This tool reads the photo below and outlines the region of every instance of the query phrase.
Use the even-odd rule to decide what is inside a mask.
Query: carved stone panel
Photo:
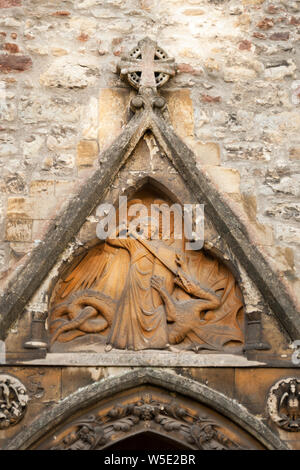
[[[118,450],[118,443],[132,436],[134,438],[144,433],[153,434],[162,440],[166,437],[178,445],[184,445],[186,449],[209,450],[243,450],[257,448],[263,448],[255,440],[228,420],[209,409],[179,395],[166,393],[155,387],[146,386],[122,393],[102,403],[93,409],[55,431],[55,436],[47,436],[37,445],[36,449],[67,450],[95,450],[108,449],[112,445]]]
[[[103,242],[97,244],[78,258],[57,283],[52,296],[50,308],[50,328],[52,351],[77,350],[79,345],[85,345],[89,351],[91,346],[98,351],[111,348],[136,350],[151,349],[182,349],[224,351],[241,351],[244,343],[243,322],[244,318],[242,297],[238,285],[229,269],[218,260],[202,250],[197,251],[186,249],[185,240],[174,238],[174,220],[171,224],[170,236],[166,238],[163,233],[163,225],[159,217],[157,223],[147,217],[142,220],[139,227],[140,233],[144,231],[144,237],[131,233],[129,226],[119,225],[116,230],[117,237],[110,236]],[[132,205],[141,204],[149,209],[152,204],[163,204],[169,208],[171,203],[167,198],[158,200],[156,195],[143,189],[134,200],[128,202],[128,214]],[[154,231],[158,237],[153,237]]]
[[[271,419],[280,427],[288,431],[296,432],[300,430],[300,379],[294,378],[288,378],[278,381],[270,390],[268,400],[268,409]]]
[[[8,375],[0,374],[0,429],[5,429],[9,427],[18,423],[23,417],[26,411],[27,407],[27,403],[29,399],[25,386],[16,378],[12,376]]]
[[[168,81],[170,77],[175,75],[175,62],[173,58],[169,58],[165,51],[158,46],[157,43],[148,38],[143,38],[138,44],[129,54],[129,55],[122,58],[118,66],[121,77],[127,80],[130,85],[137,89],[141,87],[151,87],[153,88],[160,87]]]

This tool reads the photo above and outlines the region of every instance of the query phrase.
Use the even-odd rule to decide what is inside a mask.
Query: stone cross
[[[166,53],[162,49],[158,48],[157,43],[148,38],[145,38],[139,42],[137,48],[133,49],[129,56],[122,58],[118,68],[122,78],[126,78],[132,86],[139,89],[141,87],[149,87],[156,88],[163,85],[170,77],[175,75],[175,62],[173,58],[168,58]],[[129,74],[140,73],[140,77],[138,81],[132,79]],[[162,74],[160,80],[157,80],[157,74]]]

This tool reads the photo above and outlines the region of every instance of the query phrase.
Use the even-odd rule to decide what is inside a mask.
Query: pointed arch
[[[162,369],[140,368],[102,380],[80,389],[63,400],[51,409],[46,411],[29,426],[24,429],[9,442],[6,448],[8,450],[23,450],[33,448],[47,436],[58,429],[58,427],[74,416],[79,411],[88,410],[105,399],[114,395],[119,392],[129,391],[135,387],[148,384],[160,387],[166,391],[178,393],[210,408],[230,420],[237,426],[257,440],[262,446],[270,450],[287,450],[285,443],[280,440],[277,435],[259,419],[252,415],[241,405],[235,401],[231,400],[224,395],[212,389],[189,378]]]

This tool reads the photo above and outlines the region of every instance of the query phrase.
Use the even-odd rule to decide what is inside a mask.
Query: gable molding
[[[233,211],[217,188],[201,170],[197,168],[195,155],[175,133],[170,124],[164,120],[159,110],[154,111],[147,108],[135,113],[124,129],[107,150],[103,151],[99,156],[100,166],[85,183],[74,197],[51,224],[41,243],[35,247],[24,266],[14,274],[0,299],[0,339],[5,339],[12,324],[19,318],[28,302],[56,262],[58,258],[81,227],[85,220],[101,201],[121,167],[126,161],[145,132],[150,129],[189,189],[195,196],[196,200],[205,205],[205,211],[234,254],[259,290],[279,322],[292,340],[300,339],[300,315],[294,300],[278,273],[274,271],[259,249],[252,241],[246,226]]]

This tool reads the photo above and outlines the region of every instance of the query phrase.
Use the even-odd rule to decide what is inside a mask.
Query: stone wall
[[[115,73],[118,57],[134,45],[141,36],[151,35],[178,61],[178,76],[170,82],[168,95],[171,114],[173,109],[175,130],[197,151],[200,165],[207,165],[207,171],[220,187],[245,209],[253,223],[257,214],[258,227],[265,235],[262,242],[277,266],[292,282],[299,271],[299,180],[299,115],[298,50],[300,15],[300,2],[250,0],[232,1],[193,0],[185,1],[99,1],[95,0],[43,2],[39,1],[1,0],[0,53],[1,114],[0,145],[1,183],[1,262],[3,279],[42,236],[48,221],[54,216],[66,199],[72,195],[97,163],[97,155],[120,130],[126,119],[127,92]],[[174,96],[174,88],[182,89]]]
[[[300,267],[299,247],[300,217],[299,195],[300,121],[298,110],[300,83],[298,79],[299,60],[300,2],[288,0],[265,1],[261,0],[190,0],[186,1],[130,0],[76,0],[72,1],[0,0],[0,159],[1,171],[0,194],[1,213],[0,246],[1,280],[2,285],[42,237],[49,222],[98,164],[97,156],[116,136],[127,119],[127,108],[130,92],[115,72],[119,57],[135,45],[140,38],[149,35],[177,60],[178,76],[170,81],[166,92],[172,121],[177,133],[197,152],[199,165],[203,166],[222,192],[228,193],[234,208],[255,227],[265,253],[293,286],[297,286]]]
[[[9,279],[26,261],[33,247],[39,244],[51,222],[99,165],[98,156],[117,136],[129,119],[129,101],[134,92],[117,77],[116,68],[119,58],[148,34],[177,61],[177,74],[161,92],[167,100],[170,119],[176,132],[196,154],[198,164],[214,182],[232,208],[247,226],[253,240],[291,288],[299,291],[300,255],[300,205],[299,200],[300,120],[298,109],[300,102],[299,52],[300,16],[300,1],[288,0],[96,0],[50,1],[36,0],[0,0],[0,285],[3,290]],[[266,396],[270,387],[276,380],[289,376],[299,377],[299,370],[278,365],[267,367],[239,367],[238,360],[235,367],[174,367],[171,372],[191,378],[216,390],[242,405],[252,414],[265,422],[292,448],[299,448],[299,434],[282,431],[272,424],[266,411]],[[78,389],[99,380],[122,373],[119,367],[61,367],[50,363],[46,368],[32,364],[1,367],[1,372],[15,374],[27,387],[30,398],[28,413],[20,424],[0,433],[0,448],[41,414]],[[29,327],[29,310],[10,331],[13,350],[22,349],[24,338],[16,332],[26,332],[22,322]],[[282,358],[286,357],[286,342],[267,318],[273,342]],[[81,229],[77,239],[87,241],[90,227],[94,228],[96,220],[92,214]],[[135,160],[125,180],[140,170]],[[117,195],[123,182],[119,178],[111,190]],[[44,301],[47,279],[38,293]]]

